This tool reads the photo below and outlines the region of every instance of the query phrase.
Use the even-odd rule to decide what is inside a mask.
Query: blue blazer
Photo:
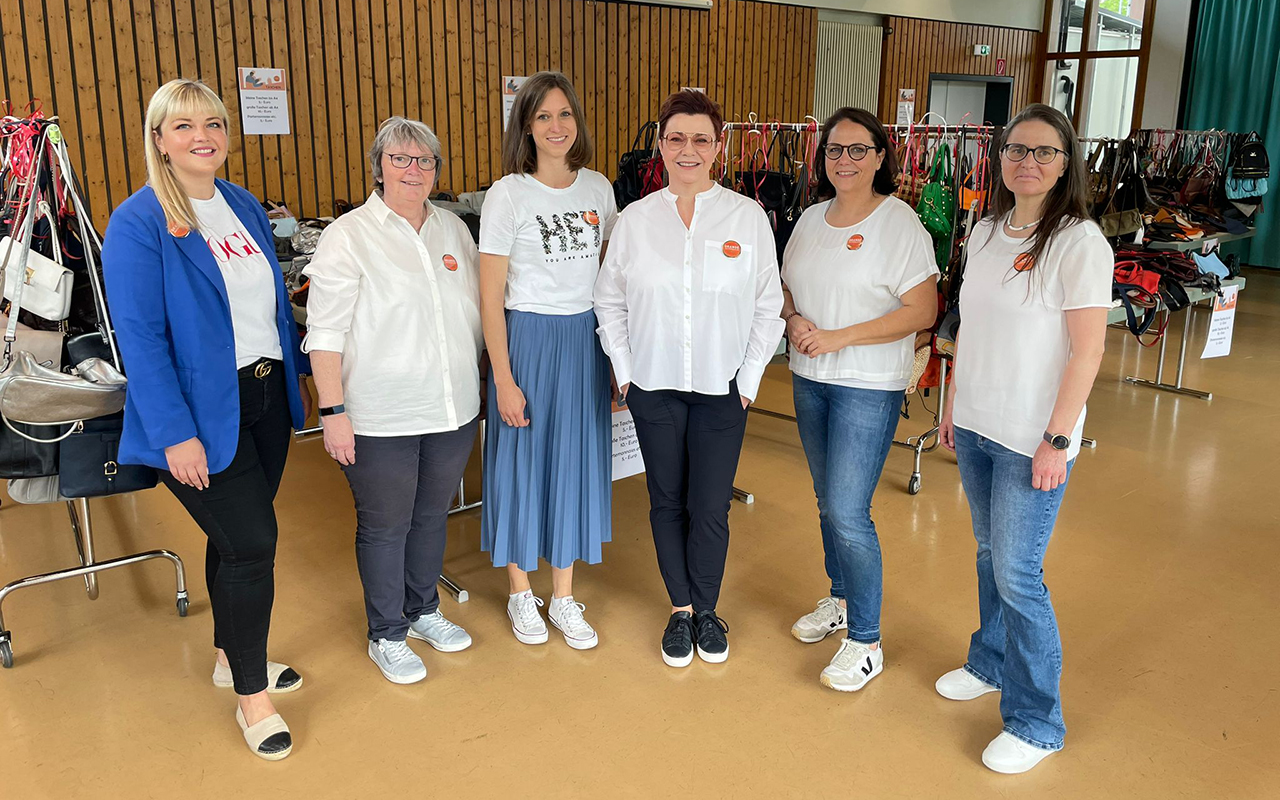
[[[166,219],[153,190],[148,185],[127,198],[111,215],[103,245],[102,261],[108,305],[128,379],[119,461],[168,469],[164,449],[197,436],[205,448],[210,474],[225,470],[233,459],[239,440],[240,412],[235,346],[228,292],[220,270],[204,239],[196,232],[180,238],[168,232]],[[308,359],[301,353],[297,328],[276,257],[272,232],[263,208],[248,191],[218,178],[215,184],[275,270],[277,321],[285,370],[285,383],[294,428],[304,425],[303,408],[296,375],[310,372]]]

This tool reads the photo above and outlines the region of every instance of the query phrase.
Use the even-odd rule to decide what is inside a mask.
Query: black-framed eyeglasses
[[[716,141],[714,137],[702,133],[688,134],[681,132],[669,132],[661,138],[671,147],[675,149],[682,149],[691,141],[696,151],[703,152],[709,151]]]
[[[411,163],[416,160],[420,169],[425,172],[432,172],[437,170],[441,162],[440,158],[436,156],[422,156],[416,157],[406,154],[387,154],[392,166],[401,169],[408,168]]]
[[[1052,163],[1059,153],[1065,157],[1070,156],[1067,151],[1054,147],[1046,145],[1030,148],[1024,144],[1011,143],[1003,145],[1000,152],[1003,156],[1013,162],[1022,162],[1029,153],[1033,154],[1035,162],[1046,165]]]
[[[862,161],[869,152],[879,152],[881,148],[858,143],[847,145],[841,145],[833,143],[828,143],[824,148],[824,152],[826,159],[837,162],[843,153],[847,152],[851,160],[858,162]]]

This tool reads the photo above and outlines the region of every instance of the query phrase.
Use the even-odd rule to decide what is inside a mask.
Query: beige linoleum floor
[[[668,611],[647,527],[647,501],[642,477],[616,485],[614,538],[603,565],[580,568],[576,594],[602,636],[598,650],[576,653],[556,637],[539,648],[517,644],[506,625],[506,581],[479,550],[475,511],[452,519],[447,569],[471,591],[471,602],[442,607],[476,637],[471,650],[446,656],[415,642],[431,671],[426,682],[405,688],[387,683],[365,656],[364,623],[352,547],[354,516],[347,484],[316,441],[296,443],[278,502],[281,530],[271,654],[304,672],[305,688],[278,701],[297,743],[290,759],[273,765],[250,756],[234,723],[232,695],[211,687],[210,615],[202,574],[204,538],[164,490],[93,502],[100,558],[152,547],[171,547],[186,559],[193,606],[186,620],[174,613],[172,572],[162,562],[101,576],[102,598],[90,603],[79,580],[17,592],[2,609],[15,638],[16,666],[0,673],[0,798],[278,797],[577,797],[1280,798],[1280,624],[1280,506],[1276,503],[1280,440],[1280,275],[1254,271],[1240,303],[1234,354],[1225,360],[1198,361],[1206,316],[1198,312],[1187,383],[1215,392],[1212,403],[1128,386],[1119,377],[1154,363],[1125,332],[1110,331],[1105,364],[1091,399],[1088,431],[1101,445],[1079,457],[1046,566],[1064,637],[1067,748],[1025,776],[998,776],[981,766],[979,753],[1000,728],[996,695],[959,705],[939,698],[931,687],[937,675],[960,664],[976,618],[974,546],[952,456],[926,456],[923,493],[908,497],[909,454],[893,450],[874,505],[884,549],[886,671],[854,696],[825,690],[816,679],[838,642],[804,645],[790,638],[788,626],[826,591],[815,507],[794,424],[752,415],[737,483],[755,494],[755,505],[734,504],[732,545],[720,612],[732,626],[729,663],[674,670],[662,665],[657,646]],[[0,515],[0,581],[68,565],[76,556],[62,506],[18,507],[6,500]],[[786,369],[773,367],[760,405],[790,411]],[[917,404],[901,435],[925,428],[925,414]],[[535,575],[535,590],[549,595],[549,573]]]

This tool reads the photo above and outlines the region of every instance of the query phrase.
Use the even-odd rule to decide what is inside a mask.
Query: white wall
[[[1188,39],[1192,0],[1160,0],[1156,13],[1156,23],[1152,32],[1150,57],[1141,123],[1144,128],[1175,128],[1177,123],[1183,72],[1190,54],[1186,52]]]
[[[1041,29],[1044,4],[1042,0],[772,0],[772,1],[817,8],[879,15],[883,14],[955,22],[1011,27],[1035,30]],[[1189,4],[1190,0],[1172,0],[1171,4],[1185,3]]]

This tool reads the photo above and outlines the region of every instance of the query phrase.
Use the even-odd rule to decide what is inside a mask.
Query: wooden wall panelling
[[[447,165],[437,181],[442,190],[461,192],[490,184],[501,175],[501,77],[557,68],[569,75],[580,94],[597,147],[592,166],[610,176],[642,123],[656,117],[663,98],[680,86],[704,86],[729,118],[802,119],[812,104],[814,10],[748,0],[722,0],[709,11],[603,0],[164,0],[5,0],[0,6],[3,93],[19,108],[33,95],[44,101],[46,113],[59,115],[98,226],[104,225],[110,209],[145,182],[144,117],[146,104],[159,84],[179,76],[201,78],[223,97],[232,120],[229,157],[222,174],[256,194],[283,200],[300,216],[332,214],[335,197],[359,203],[372,188],[364,154],[380,122],[394,113],[424,120],[440,135]],[[237,67],[282,67],[288,70],[291,135],[245,135],[240,124]]]

